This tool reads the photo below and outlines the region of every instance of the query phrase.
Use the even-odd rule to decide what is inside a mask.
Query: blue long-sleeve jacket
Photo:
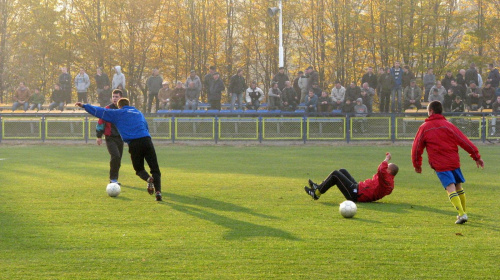
[[[400,67],[399,70],[399,74],[400,75],[396,76],[395,71],[395,67],[393,67],[390,69],[391,75],[394,79],[394,88],[396,88],[401,87],[402,83],[403,71],[404,73],[403,68]]]
[[[145,137],[151,137],[149,131],[147,122],[143,114],[135,108],[130,106],[125,106],[120,109],[108,109],[87,104],[83,105],[83,107],[88,113],[98,118],[102,119],[115,125],[119,132],[124,142],[129,143],[133,140]]]

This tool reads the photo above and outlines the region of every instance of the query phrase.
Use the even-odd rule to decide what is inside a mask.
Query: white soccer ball
[[[111,197],[116,197],[120,194],[121,190],[121,188],[119,184],[115,183],[111,183],[107,185],[106,190],[107,194]]]
[[[345,218],[350,218],[354,217],[357,211],[357,207],[355,203],[351,201],[348,200],[341,203],[339,209],[340,214]]]

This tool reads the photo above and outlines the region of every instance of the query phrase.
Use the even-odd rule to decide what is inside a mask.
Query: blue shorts
[[[436,172],[436,173],[442,184],[444,188],[451,184],[456,184],[463,183],[466,181],[465,180],[462,173],[460,168],[457,168],[457,169],[449,171],[440,172]]]

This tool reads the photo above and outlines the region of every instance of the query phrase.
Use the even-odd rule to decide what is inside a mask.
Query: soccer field
[[[109,198],[105,191],[108,175],[109,157],[105,146],[83,145],[0,146],[0,279],[498,279],[500,272],[500,191],[499,184],[500,148],[494,145],[478,145],[486,167],[480,171],[466,153],[461,152],[462,170],[467,181],[464,185],[467,197],[469,222],[464,225],[454,225],[456,214],[437,178],[424,159],[423,174],[415,174],[410,159],[411,146],[363,146],[355,145],[333,146],[204,146],[160,145],[156,147],[163,178],[163,202],[155,202],[154,197],[147,194],[146,184],[134,174],[126,147],[120,177],[122,192],[118,198]],[[338,212],[338,205],[345,199],[334,187],[315,202],[303,190],[308,178],[321,182],[333,169],[347,168],[358,182],[372,176],[389,150],[400,168],[392,194],[375,203],[358,203],[358,214],[352,219],[344,219]]]

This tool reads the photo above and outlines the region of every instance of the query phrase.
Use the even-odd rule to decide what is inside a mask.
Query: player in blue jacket
[[[124,142],[128,144],[132,162],[134,169],[139,177],[149,183],[148,184],[147,192],[151,195],[156,192],[156,201],[162,201],[161,188],[161,175],[154,146],[150,136],[147,122],[143,114],[135,108],[129,105],[130,103],[127,98],[121,98],[118,102],[118,109],[108,109],[78,102],[74,105],[84,108],[90,114],[107,122],[114,124],[118,130]],[[145,159],[150,168],[151,176],[145,169],[144,164]]]

